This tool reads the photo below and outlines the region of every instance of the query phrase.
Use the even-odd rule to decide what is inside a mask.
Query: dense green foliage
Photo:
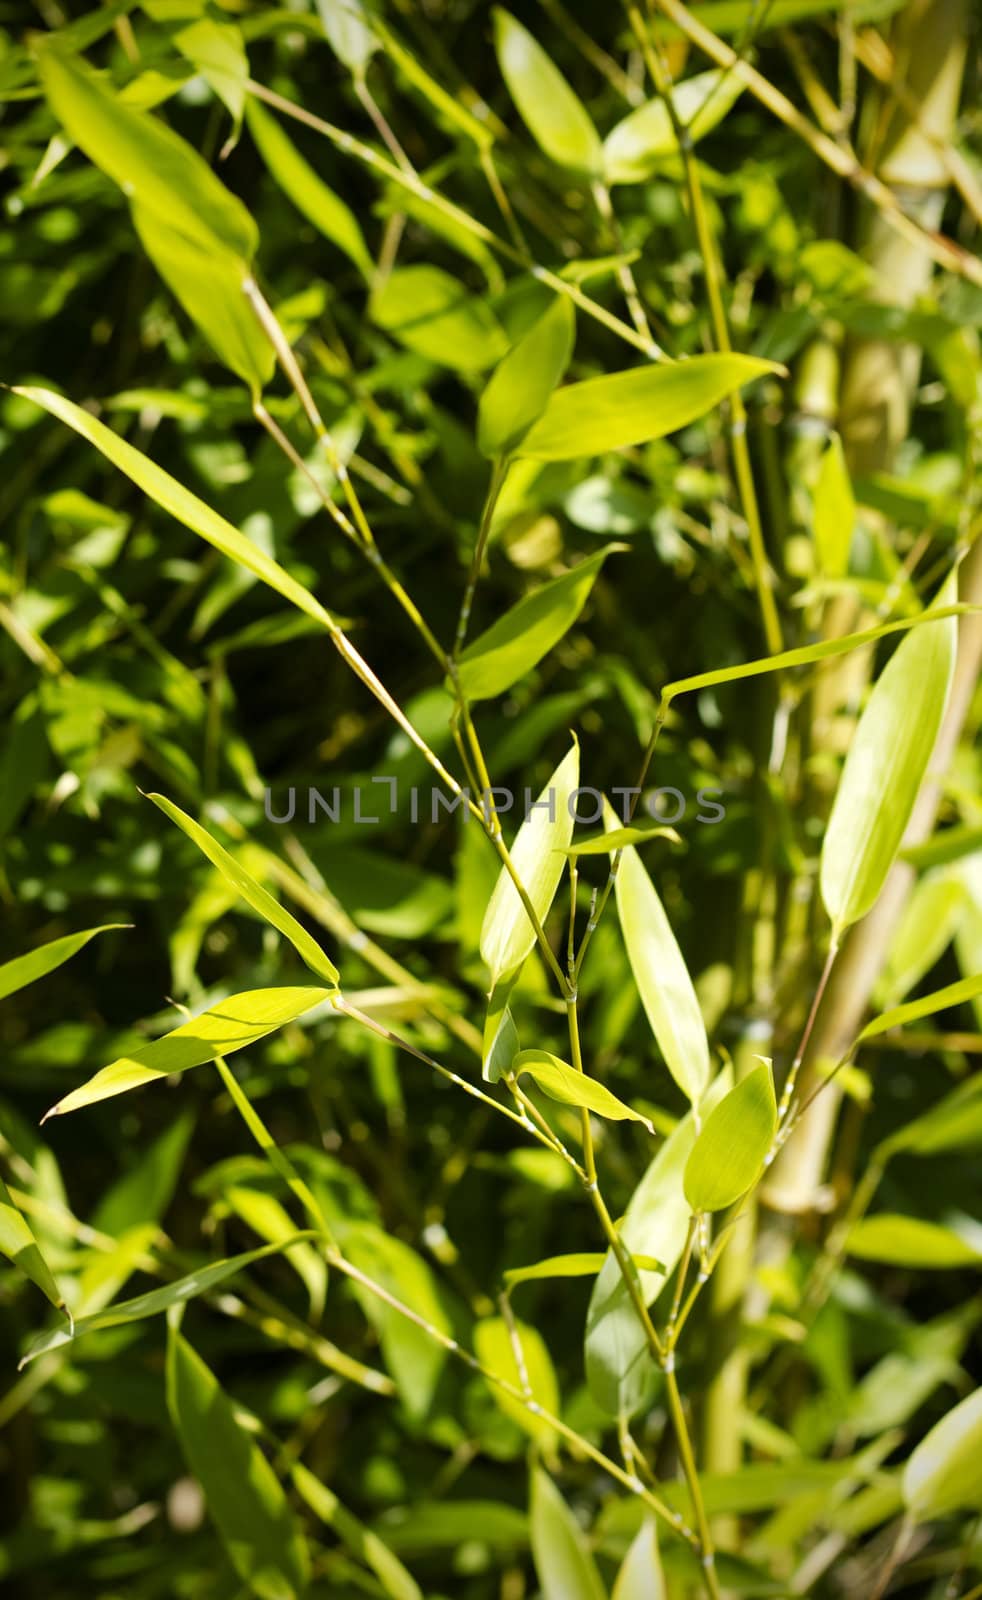
[[[394,1600],[581,1600],[904,1593],[946,1600],[982,1593],[982,1415],[973,1376],[982,1256],[982,803],[978,755],[982,513],[977,69],[963,0],[741,0],[492,7],[475,0],[213,0],[0,7],[0,76],[8,221],[0,242],[0,507],[0,1250],[0,1580],[25,1600],[392,1596]]]

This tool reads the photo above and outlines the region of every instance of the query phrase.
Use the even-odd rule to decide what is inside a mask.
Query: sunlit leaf
[[[820,573],[829,578],[837,578],[846,575],[857,508],[839,434],[834,433],[822,460],[813,496],[813,530]]]
[[[770,1064],[761,1061],[737,1083],[710,1113],[697,1137],[686,1164],[684,1178],[685,1195],[694,1212],[715,1212],[731,1206],[751,1187],[760,1175],[777,1127],[777,1110]]]
[[[272,117],[258,101],[250,99],[246,108],[246,121],[260,153],[276,183],[297,209],[315,228],[348,256],[368,281],[374,275],[374,265],[357,218],[347,205],[333,192],[301,154],[276,119]]]
[[[945,1415],[928,1433],[911,1454],[904,1468],[902,1480],[904,1502],[910,1514],[919,1521],[944,1516],[959,1509],[982,1510],[982,1389],[977,1389]]]
[[[862,1259],[915,1269],[948,1269],[969,1266],[982,1267],[982,1253],[949,1228],[914,1217],[895,1214],[880,1213],[857,1221],[849,1231],[846,1247],[849,1254]]]
[[[64,1300],[29,1224],[15,1205],[4,1183],[0,1178],[0,1253],[12,1262],[45,1296],[58,1310],[65,1310]]]
[[[47,943],[0,966],[0,1001],[56,969],[82,949],[90,940],[101,933],[123,929],[129,926],[125,924],[108,924],[65,936]]]
[[[345,1225],[342,1238],[344,1255],[376,1284],[447,1338],[453,1331],[431,1268],[410,1246],[369,1222]],[[378,1333],[386,1365],[396,1383],[408,1413],[419,1419],[428,1411],[447,1356],[445,1350],[429,1333],[356,1281],[353,1287],[359,1303]]]
[[[543,1600],[606,1600],[606,1591],[581,1528],[554,1483],[542,1469],[537,1467],[532,1474],[530,1517],[530,1539],[533,1557]]]
[[[317,6],[326,36],[337,56],[348,69],[358,77],[363,77],[372,54],[380,48],[380,41],[371,29],[366,9],[361,0],[316,0]]]
[[[655,99],[643,104],[618,123],[604,141],[603,152],[604,176],[610,185],[643,182],[654,174],[667,158],[678,155],[678,142],[665,100]],[[724,119],[745,86],[736,73],[718,68],[695,75],[676,85],[671,92],[676,115],[693,143],[705,136]]]
[[[503,1276],[506,1283],[513,1287],[521,1283],[546,1279],[588,1276],[595,1275],[602,1267],[606,1258],[603,1253],[574,1253],[551,1257],[528,1266],[506,1270]]]
[[[560,1399],[557,1378],[547,1346],[537,1330],[515,1319],[513,1332],[504,1318],[495,1317],[479,1320],[474,1327],[474,1351],[482,1366],[523,1393],[552,1416],[559,1415]],[[499,1409],[534,1439],[546,1452],[556,1445],[558,1434],[550,1421],[532,1412],[518,1400],[494,1386],[490,1386],[490,1392]],[[517,1359],[513,1339],[518,1343],[521,1353],[521,1368]]]
[[[517,446],[530,427],[541,415],[553,391],[564,375],[571,356],[575,337],[575,319],[570,301],[558,295],[547,310],[517,342],[494,371],[480,398],[478,409],[478,444],[483,453],[492,458],[506,455]]]
[[[890,943],[885,964],[874,993],[874,1004],[886,1007],[900,1002],[933,968],[951,942],[963,918],[966,896],[964,886],[955,874],[930,872],[918,881],[904,907]]]
[[[678,843],[683,842],[676,830],[667,826],[640,824],[612,829],[608,832],[569,847],[563,853],[570,857],[590,856],[615,853],[631,846],[643,845],[655,839],[662,838]]]
[[[622,1102],[603,1085],[544,1050],[530,1049],[521,1051],[514,1059],[513,1068],[516,1075],[529,1074],[545,1094],[561,1103],[585,1109],[611,1120],[633,1120],[641,1122],[652,1131],[648,1119]]]
[[[557,164],[598,176],[602,166],[602,145],[589,114],[550,57],[529,32],[504,9],[494,7],[495,42],[499,65],[512,98],[529,131],[545,154]]]
[[[631,1545],[619,1570],[612,1593],[612,1600],[669,1600],[658,1549],[657,1526],[654,1518],[647,1516]]]
[[[313,1513],[335,1532],[348,1549],[374,1573],[390,1600],[423,1600],[422,1591],[400,1560],[376,1533],[366,1527],[338,1500],[337,1496],[302,1463],[297,1461],[291,1471],[292,1481],[298,1493]]]
[[[438,365],[465,372],[480,372],[499,361],[507,351],[507,336],[486,301],[471,292],[462,282],[436,266],[421,263],[392,270],[372,298],[370,310],[373,321],[407,347]]]
[[[287,1260],[294,1269],[308,1293],[310,1321],[317,1323],[323,1311],[328,1277],[326,1263],[317,1249],[304,1242],[295,1243],[296,1225],[284,1207],[274,1196],[259,1189],[233,1183],[224,1190],[223,1198],[229,1209],[262,1238],[283,1251]]]
[[[194,65],[225,105],[232,118],[236,138],[241,125],[249,75],[249,62],[240,30],[230,21],[217,21],[209,17],[204,17],[178,30],[174,36],[174,44]]]

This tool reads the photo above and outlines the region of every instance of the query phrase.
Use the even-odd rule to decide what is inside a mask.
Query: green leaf
[[[132,926],[127,924],[109,924],[68,935],[45,944],[0,966],[0,1001],[56,969],[82,949],[91,939],[104,932],[121,930]]]
[[[956,1510],[982,1510],[982,1389],[977,1389],[943,1417],[917,1446],[905,1465],[902,1480],[904,1502],[910,1515],[920,1521],[944,1516]]]
[[[955,874],[931,871],[917,883],[906,903],[890,942],[886,961],[874,992],[874,1004],[887,1007],[900,1002],[933,968],[951,942],[963,918],[966,898],[965,888]]]
[[[609,185],[644,182],[654,174],[666,159],[679,155],[678,143],[668,108],[662,98],[646,102],[617,124],[604,141],[603,160],[606,181]],[[676,85],[671,92],[677,118],[694,144],[723,120],[745,87],[737,74],[728,70],[713,69],[696,75]]]
[[[500,982],[494,984],[489,1000],[482,1040],[482,1069],[485,1082],[497,1082],[510,1071],[512,1062],[520,1047],[519,1038],[508,1002],[515,985],[517,973],[512,973]]]
[[[287,909],[279,903],[264,887],[199,824],[169,800],[159,794],[151,793],[147,797],[173,822],[183,831],[251,907],[269,924],[288,939],[309,967],[323,980],[335,988],[339,982],[339,972],[317,942]]]
[[[215,244],[205,245],[162,222],[158,216],[134,200],[132,206],[133,222],[145,250],[169,288],[211,344],[221,361],[242,378],[256,400],[275,369],[275,353],[242,289],[250,271],[243,261]]]
[[[227,998],[155,1041],[111,1063],[55,1104],[42,1120],[67,1113],[175,1073],[183,1072],[256,1042],[332,996],[332,990],[310,987],[283,987],[248,991]]]
[[[635,848],[627,846],[620,857],[615,883],[616,905],[630,964],[648,1021],[671,1074],[692,1103],[697,1105],[707,1087],[710,1073],[709,1047],[702,1014],[692,981],[660,899]],[[605,806],[605,824],[613,830],[614,814],[609,805]]]
[[[828,578],[844,577],[848,569],[849,557],[856,516],[856,507],[852,486],[839,434],[834,434],[822,459],[814,491],[813,508],[813,528],[819,571]]]
[[[233,1184],[223,1190],[223,1199],[230,1210],[263,1239],[281,1249],[306,1289],[309,1300],[309,1321],[317,1323],[323,1311],[328,1281],[327,1267],[322,1255],[308,1243],[295,1241],[296,1225],[282,1204],[272,1195],[259,1189]]]
[[[512,1287],[524,1282],[558,1278],[568,1278],[595,1275],[602,1267],[606,1258],[603,1253],[573,1253],[549,1258],[528,1266],[506,1270],[503,1275],[506,1283]]]
[[[982,1253],[949,1228],[912,1217],[896,1214],[881,1213],[856,1222],[851,1228],[846,1243],[847,1253],[857,1258],[917,1269],[947,1269],[968,1266],[982,1266]]]
[[[682,843],[681,837],[674,828],[666,826],[640,824],[612,829],[608,832],[569,847],[563,852],[567,857],[593,856],[618,852],[630,846],[639,846],[659,838],[668,839],[675,843]]]
[[[374,1573],[390,1600],[423,1600],[422,1591],[400,1560],[375,1532],[364,1526],[308,1468],[298,1461],[291,1470],[292,1481],[298,1493],[313,1513],[335,1532],[348,1549]]]
[[[229,111],[234,125],[233,139],[238,135],[244,110],[249,74],[249,61],[239,27],[228,21],[218,22],[209,18],[202,18],[175,32],[174,43],[181,52],[198,70]]]
[[[254,99],[250,99],[246,108],[246,121],[261,156],[275,182],[302,215],[325,237],[345,253],[369,282],[374,275],[374,264],[357,219],[348,206],[327,186],[294,145],[277,120]]]
[[[857,1043],[882,1034],[892,1029],[923,1018],[973,999],[982,992],[982,975],[974,975],[960,980],[932,993],[886,1011],[866,1025],[858,1037]]]
[[[549,1097],[561,1103],[585,1109],[611,1120],[632,1120],[640,1122],[654,1132],[649,1120],[622,1102],[603,1085],[548,1052],[536,1048],[519,1052],[512,1065],[517,1076],[527,1072]]]
[[[560,852],[570,843],[573,825],[569,802],[579,780],[579,749],[575,744],[554,773],[519,831],[510,852],[513,864],[541,924],[545,921],[566,865]],[[502,867],[487,907],[480,935],[480,953],[491,970],[493,988],[502,977],[515,973],[535,945],[535,931],[523,903],[506,868]]]
[[[619,1571],[612,1593],[612,1600],[668,1600],[658,1547],[657,1526],[653,1517],[646,1517],[630,1547]]]
[[[742,354],[702,354],[677,363],[635,368],[566,386],[554,392],[544,411],[517,447],[517,456],[543,461],[569,460],[636,445],[674,433],[705,414],[741,386],[764,374],[781,370],[773,363]]]
[[[283,1250],[284,1245],[278,1242],[206,1265],[170,1283],[92,1314],[77,1318],[71,1329],[58,1328],[44,1332],[33,1340],[19,1363],[21,1368],[51,1350],[59,1348],[89,1334],[147,1319],[209,1292],[221,1283],[258,1261]],[[291,1245],[311,1237],[311,1233],[298,1233],[293,1229],[287,1242]]]
[[[693,1212],[715,1212],[731,1206],[749,1190],[761,1173],[777,1127],[777,1110],[770,1064],[761,1061],[724,1097],[706,1119],[686,1163],[684,1178],[685,1193]]]
[[[606,1592],[581,1528],[554,1483],[539,1467],[532,1472],[530,1515],[530,1540],[535,1567],[544,1600],[606,1600]]]
[[[504,1318],[495,1317],[479,1320],[474,1326],[474,1350],[481,1365],[496,1376],[526,1393],[529,1398],[553,1416],[559,1415],[560,1399],[557,1377],[547,1347],[538,1330],[514,1319],[514,1337],[520,1346],[522,1362],[520,1369],[516,1356],[512,1334]],[[500,1410],[534,1439],[540,1448],[548,1452],[555,1447],[559,1437],[551,1421],[530,1411],[519,1401],[491,1384],[490,1393]]]
[[[341,1241],[345,1256],[375,1283],[448,1338],[453,1332],[431,1268],[411,1247],[373,1224],[360,1222],[343,1226]],[[420,1420],[429,1410],[447,1356],[444,1348],[426,1331],[355,1280],[352,1286],[363,1311],[378,1334],[386,1365],[399,1390],[402,1401],[412,1417]]]
[[[108,81],[82,61],[62,51],[55,40],[45,39],[37,45],[39,74],[50,105],[72,139],[87,156],[119,186],[128,198],[206,250],[216,247],[249,263],[259,242],[256,225],[241,202],[225,188],[198,153],[160,120],[126,103],[106,86]]]
[[[923,1115],[904,1124],[878,1147],[884,1159],[899,1150],[924,1155],[932,1155],[951,1150],[970,1150],[982,1146],[982,1075],[976,1075],[958,1087]],[[979,978],[977,991],[982,993],[982,978]]]
[[[284,598],[333,633],[337,631],[335,621],[306,588],[295,580],[257,545],[157,465],[84,410],[62,396],[41,388],[19,387],[12,390],[63,421],[92,444],[162,508],[225,555],[255,575]]]
[[[521,600],[467,647],[460,657],[458,673],[461,690],[469,701],[483,700],[502,694],[534,667],[563,637],[581,613],[602,565],[608,555],[627,548],[619,544],[609,544],[600,551]]]
[[[63,1298],[29,1224],[17,1208],[2,1179],[0,1179],[0,1253],[9,1259],[42,1292],[52,1305],[62,1312],[66,1310]]]
[[[542,414],[552,393],[564,375],[571,357],[575,338],[575,318],[570,302],[560,295],[555,298],[547,310],[517,342],[494,371],[480,398],[478,410],[478,446],[486,456],[493,458],[506,456],[518,445],[531,426]]]
[[[461,282],[442,269],[425,263],[393,269],[372,299],[370,309],[372,320],[411,350],[438,365],[467,373],[479,372],[499,361],[507,351],[506,335],[486,301],[471,293]]]
[[[305,1591],[309,1577],[309,1557],[304,1539],[279,1482],[263,1453],[238,1421],[234,1407],[205,1363],[173,1325],[169,1331],[167,1355],[167,1403],[189,1468],[202,1486],[208,1508],[237,1574],[261,1600],[297,1600]]]
[[[557,164],[599,177],[602,167],[602,145],[589,114],[556,66],[531,34],[504,9],[495,6],[493,11],[496,49],[500,68],[514,103],[532,136],[546,155]]]
[[[946,706],[957,646],[957,624],[950,619],[917,629],[905,637],[874,686],[850,744],[823,842],[820,867],[821,893],[836,936],[867,913],[874,904],[895,859],[933,751]],[[954,575],[942,589],[942,604],[954,599]]]
[[[339,60],[358,78],[363,78],[371,57],[380,47],[380,41],[372,31],[362,0],[315,0],[326,37]]]

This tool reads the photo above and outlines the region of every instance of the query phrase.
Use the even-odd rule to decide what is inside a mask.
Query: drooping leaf
[[[896,1214],[880,1213],[857,1221],[849,1231],[846,1247],[849,1254],[861,1259],[918,1269],[948,1269],[969,1266],[982,1267],[982,1253],[951,1229],[918,1218]]]
[[[478,446],[484,454],[492,458],[505,456],[516,447],[534,422],[540,417],[552,393],[564,375],[571,356],[575,337],[575,318],[570,301],[558,295],[547,310],[517,342],[494,371],[481,395],[478,410]]]
[[[618,1573],[612,1593],[612,1600],[669,1600],[658,1548],[657,1525],[653,1517],[647,1517],[631,1545]]]
[[[867,913],[877,899],[897,853],[932,754],[946,706],[957,646],[957,624],[950,619],[921,626],[905,637],[874,686],[851,741],[823,842],[820,869],[821,893],[836,936]],[[941,605],[952,603],[956,593],[952,576],[938,597]]]
[[[618,852],[629,846],[640,846],[660,837],[681,844],[681,838],[675,829],[667,826],[638,824],[624,827],[614,827],[608,832],[569,847],[563,853],[570,857],[591,856]]]
[[[823,456],[814,492],[813,507],[813,528],[819,571],[827,578],[844,577],[847,571],[857,508],[839,434],[834,434]]]
[[[709,1082],[710,1060],[705,1025],[689,972],[659,897],[635,848],[627,845],[620,858],[615,884],[616,903],[625,946],[647,1018],[672,1076],[693,1104],[697,1105]],[[604,814],[605,826],[614,831],[617,818],[608,804]]]
[[[904,1502],[910,1515],[919,1521],[944,1516],[956,1510],[982,1510],[982,1389],[977,1389],[945,1415],[916,1447],[905,1465],[902,1480]]]
[[[72,1328],[58,1328],[43,1333],[33,1340],[21,1360],[20,1366],[24,1367],[41,1355],[75,1341],[86,1335],[125,1325],[167,1312],[171,1308],[208,1292],[257,1261],[283,1251],[284,1245],[275,1243],[211,1263],[160,1287],[92,1314],[77,1318]],[[311,1237],[310,1233],[297,1233],[294,1229],[289,1240],[290,1245]]]
[[[684,1188],[687,1199],[694,1212],[715,1212],[733,1205],[754,1183],[760,1175],[777,1127],[777,1109],[770,1063],[761,1061],[737,1083],[710,1113],[697,1137],[685,1167]]]
[[[68,935],[45,944],[0,966],[0,1001],[56,969],[82,949],[90,940],[101,933],[123,929],[129,926],[125,924],[109,924]]]
[[[65,1311],[64,1300],[30,1226],[15,1204],[2,1179],[0,1179],[0,1253],[12,1262],[45,1296],[52,1305],[60,1310]]]
[[[296,1242],[296,1225],[285,1208],[274,1195],[243,1184],[231,1184],[224,1190],[223,1199],[230,1210],[263,1239],[281,1249],[306,1289],[309,1300],[309,1315],[311,1322],[316,1323],[322,1314],[326,1295],[328,1274],[323,1255],[308,1242]]]
[[[319,232],[348,256],[368,281],[374,275],[374,265],[357,218],[347,205],[333,192],[301,154],[276,119],[256,99],[250,99],[246,108],[246,121],[259,151],[275,182],[297,209]]]
[[[167,1353],[167,1403],[189,1467],[203,1489],[207,1506],[237,1574],[261,1600],[300,1600],[309,1579],[309,1557],[303,1534],[293,1515],[280,1482],[262,1452],[237,1419],[235,1409],[209,1368],[175,1327],[170,1326]]]
[[[546,1259],[528,1266],[506,1270],[503,1275],[506,1282],[511,1288],[525,1282],[556,1278],[578,1277],[595,1275],[602,1267],[606,1258],[602,1253],[572,1253]]]
[[[569,801],[579,782],[579,747],[574,745],[554,773],[519,830],[510,852],[514,867],[541,924],[547,916],[559,884],[565,864],[561,852],[570,842],[573,824]],[[491,971],[493,987],[502,978],[518,970],[535,944],[535,932],[525,907],[506,868],[502,868],[487,907],[481,931],[480,952]]]
[[[622,1102],[603,1085],[546,1051],[537,1049],[520,1051],[512,1065],[516,1075],[529,1074],[546,1095],[558,1102],[584,1109],[611,1120],[633,1120],[641,1122],[652,1131],[648,1119]]]
[[[494,7],[495,44],[500,68],[512,98],[529,131],[544,153],[557,164],[599,177],[602,166],[602,145],[589,114],[562,74],[529,31],[504,9]]]
[[[241,32],[232,21],[218,21],[208,17],[203,17],[176,31],[174,38],[175,45],[195,67],[229,111],[233,122],[233,139],[237,138],[241,125],[246,98],[249,64]]]
[[[288,910],[284,907],[222,846],[199,824],[168,799],[152,792],[147,797],[173,822],[184,832],[252,908],[267,922],[290,941],[306,963],[322,980],[335,987],[339,981],[339,972],[317,942]]]
[[[516,448],[517,456],[542,461],[570,460],[642,443],[676,432],[703,415],[737,389],[765,373],[778,370],[773,363],[742,354],[709,354],[670,364],[642,367],[570,384],[555,391],[542,414]]]
[[[606,1591],[582,1530],[550,1477],[540,1468],[534,1468],[532,1475],[530,1514],[530,1543],[543,1600],[606,1600]]]
[[[464,284],[437,266],[421,263],[392,270],[372,298],[370,310],[373,321],[414,352],[441,366],[468,373],[483,371],[500,360],[507,350],[506,334],[486,301],[468,290]]]
[[[423,1600],[423,1592],[401,1561],[377,1534],[363,1524],[340,1502],[335,1494],[299,1461],[292,1467],[291,1476],[296,1490],[313,1513],[335,1532],[348,1549],[374,1573],[390,1600]]]
[[[603,152],[604,175],[609,185],[644,182],[654,174],[666,158],[678,155],[678,142],[668,109],[663,99],[653,99],[640,106],[617,124],[604,141]],[[672,99],[678,120],[694,143],[706,135],[723,120],[745,87],[737,73],[714,68],[684,80],[671,90]]]
[[[370,1222],[345,1225],[341,1238],[345,1256],[376,1284],[447,1337],[453,1332],[430,1266],[408,1245]],[[378,1333],[386,1366],[397,1385],[404,1405],[412,1417],[421,1418],[428,1411],[447,1356],[443,1347],[415,1323],[356,1281],[353,1288],[363,1311]]]
[[[62,1115],[175,1073],[180,1073],[258,1041],[332,996],[333,990],[310,987],[286,987],[247,991],[219,1002],[161,1038],[107,1065],[87,1082],[58,1101],[42,1119]]]
[[[317,0],[317,7],[326,36],[339,60],[357,77],[363,77],[371,57],[380,47],[380,40],[372,30],[363,0]]]
[[[627,547],[617,544],[611,544],[520,601],[466,648],[460,657],[458,673],[462,693],[471,701],[487,699],[504,693],[536,665],[563,637],[579,616],[606,557]]]
[[[547,1346],[536,1329],[515,1319],[513,1335],[503,1317],[479,1319],[474,1328],[474,1347],[476,1356],[484,1368],[521,1391],[551,1416],[558,1416],[560,1408],[559,1386]],[[549,1451],[555,1446],[558,1436],[551,1422],[533,1412],[509,1394],[491,1385],[489,1391],[500,1410],[533,1438],[542,1449]],[[521,1355],[520,1369],[513,1343],[513,1337],[519,1344]]]

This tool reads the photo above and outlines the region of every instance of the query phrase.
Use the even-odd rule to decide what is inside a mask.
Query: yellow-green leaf
[[[585,1109],[611,1120],[632,1120],[640,1122],[654,1132],[648,1119],[618,1099],[605,1086],[544,1050],[530,1049],[519,1052],[513,1063],[513,1070],[518,1076],[526,1072],[549,1097],[561,1103]]]
[[[380,42],[372,30],[362,0],[315,0],[325,34],[339,60],[357,77],[363,77],[372,54],[380,48]]]
[[[915,1448],[904,1468],[902,1482],[904,1502],[910,1515],[919,1521],[945,1516],[955,1510],[982,1510],[982,1389],[977,1389],[945,1415]]]
[[[504,9],[496,7],[494,11],[495,42],[500,69],[519,113],[533,137],[546,155],[557,164],[597,176],[602,169],[602,145],[589,114],[562,74],[533,36]]]
[[[337,632],[333,618],[308,591],[252,541],[132,445],[123,440],[85,410],[52,391],[34,387],[18,387],[12,390],[60,419],[85,438],[169,514],[258,578],[331,632]]]
[[[448,1338],[453,1331],[433,1274],[427,1262],[402,1240],[390,1236],[375,1224],[360,1222],[343,1226],[341,1241],[345,1256],[376,1284]],[[358,1301],[378,1333],[385,1362],[398,1387],[404,1405],[414,1418],[422,1418],[429,1408],[446,1359],[446,1349],[427,1332],[356,1280],[353,1287]]]
[[[2,1179],[0,1179],[0,1253],[12,1262],[45,1296],[58,1310],[65,1310],[64,1300],[29,1224],[17,1208]]]
[[[511,1330],[503,1317],[493,1317],[479,1320],[474,1326],[474,1350],[481,1365],[496,1376],[528,1394],[528,1398],[553,1416],[558,1415],[560,1406],[559,1389],[554,1367],[547,1347],[538,1330],[514,1319],[514,1337],[521,1348],[522,1366],[518,1364]],[[558,1436],[553,1424],[545,1418],[534,1413],[512,1396],[491,1385],[490,1392],[499,1409],[533,1438],[542,1449],[549,1451],[555,1446]]]
[[[305,962],[321,979],[335,987],[339,981],[339,972],[317,942],[287,909],[279,903],[264,887],[199,824],[169,800],[158,794],[151,793],[147,797],[191,839],[196,846],[259,915],[289,940]]]
[[[272,1195],[260,1189],[234,1184],[223,1190],[223,1199],[231,1211],[264,1240],[281,1249],[307,1290],[310,1320],[316,1324],[322,1314],[326,1295],[328,1276],[325,1260],[316,1248],[305,1242],[296,1242],[296,1225],[283,1205]]]
[[[506,1270],[503,1275],[506,1282],[511,1288],[525,1282],[545,1279],[577,1277],[595,1275],[602,1267],[606,1258],[603,1253],[573,1253],[548,1258],[528,1266]]]
[[[174,43],[183,55],[194,65],[227,108],[232,118],[236,137],[241,124],[249,75],[249,63],[241,32],[233,22],[202,18],[175,32]]]
[[[127,924],[109,924],[74,933],[52,941],[0,965],[0,1001],[58,968],[79,951],[93,938],[102,933],[127,928]]]
[[[68,1094],[47,1112],[45,1119],[67,1113],[175,1073],[183,1072],[256,1042],[330,997],[333,991],[314,987],[284,987],[247,991],[221,1001],[168,1034],[101,1069],[85,1084]]]
[[[556,770],[519,830],[509,854],[541,926],[556,894],[565,864],[561,851],[569,844],[574,826],[569,802],[579,782],[579,749],[575,744]],[[480,953],[491,970],[493,987],[502,977],[512,974],[521,966],[535,944],[535,931],[522,900],[506,868],[502,867],[487,907],[480,935]]]
[[[879,1213],[855,1223],[849,1231],[846,1246],[847,1253],[857,1258],[915,1269],[950,1269],[968,1266],[982,1267],[982,1252],[949,1228],[917,1218],[898,1214]]]
[[[634,846],[627,846],[620,857],[615,884],[615,896],[624,942],[646,1016],[672,1076],[693,1104],[697,1105],[709,1082],[710,1058],[704,1020],[688,969],[659,897]],[[613,830],[616,821],[611,807],[605,805],[605,824]]]
[[[813,499],[813,529],[819,570],[825,578],[845,577],[848,567],[851,542],[855,523],[856,509],[852,486],[839,435],[834,433],[821,462]]]
[[[882,1013],[865,1026],[858,1037],[858,1042],[880,1035],[894,1028],[902,1026],[973,999],[982,992],[982,975],[972,975],[931,993]]]
[[[304,1537],[272,1467],[237,1418],[234,1407],[209,1368],[173,1325],[169,1331],[167,1354],[167,1404],[189,1468],[202,1487],[208,1508],[237,1574],[261,1600],[300,1600],[309,1580],[309,1557]]]
[[[905,637],[873,688],[850,745],[823,842],[820,871],[822,897],[836,936],[866,914],[875,902],[897,854],[934,748],[946,706],[957,646],[957,623],[949,619],[926,622]],[[954,577],[950,578],[938,599],[943,606],[955,596]]]
[[[570,845],[563,853],[570,857],[591,856],[611,853],[622,850],[629,846],[640,846],[660,837],[681,844],[681,838],[675,829],[667,826],[638,824],[630,826],[613,828],[608,832],[577,844]]]
[[[741,354],[708,354],[670,364],[642,367],[587,380],[558,389],[516,449],[517,456],[543,461],[568,460],[640,444],[677,431],[708,412],[739,387],[766,373],[778,370],[773,363]]]
[[[246,121],[260,153],[275,182],[302,215],[323,235],[347,255],[368,281],[374,275],[374,265],[360,226],[353,212],[324,182],[297,149],[276,119],[254,99],[250,99],[246,108]]]
[[[390,1600],[423,1600],[422,1591],[403,1564],[376,1533],[362,1523],[338,1500],[337,1496],[299,1461],[291,1470],[292,1481],[298,1493],[313,1513],[335,1532],[348,1549],[374,1573]]]
[[[373,321],[410,349],[439,365],[465,372],[479,372],[499,361],[506,354],[507,340],[503,329],[485,300],[473,294],[466,286],[441,268],[422,263],[393,269],[372,299],[370,309]]]
[[[639,1531],[628,1550],[617,1576],[612,1593],[612,1600],[669,1600],[659,1554],[656,1523],[653,1517],[646,1517]]]
[[[575,337],[575,318],[570,302],[560,295],[512,348],[494,371],[480,398],[478,410],[478,445],[483,453],[492,458],[504,456],[516,447],[530,427],[541,415],[552,393],[564,375],[571,356]]]
[[[694,1212],[715,1212],[729,1207],[750,1189],[760,1175],[772,1143],[777,1124],[777,1112],[771,1068],[768,1063],[761,1061],[722,1099],[709,1115],[696,1139],[686,1164],[684,1178],[685,1195]]]
[[[668,109],[663,99],[653,99],[640,106],[617,124],[604,141],[603,152],[604,175],[609,185],[645,182],[667,158],[678,155],[678,142]],[[694,143],[706,135],[723,120],[745,86],[737,74],[728,70],[712,69],[685,80],[671,89],[672,99],[678,120],[688,131],[690,141]]]
[[[532,1476],[530,1515],[530,1540],[534,1562],[543,1600],[607,1600],[606,1591],[581,1528],[556,1486],[541,1468],[535,1467]]]
[[[879,1146],[879,1152],[884,1159],[899,1150],[925,1155],[932,1155],[951,1150],[968,1150],[982,1147],[982,1075],[977,1075],[960,1085],[923,1115],[903,1124]],[[982,992],[982,978],[979,978],[975,993]]]
[[[618,544],[609,544],[565,573],[523,598],[469,645],[461,655],[458,668],[459,681],[464,696],[471,701],[492,698],[505,692],[535,666],[563,637],[579,616],[606,557],[628,547]]]

